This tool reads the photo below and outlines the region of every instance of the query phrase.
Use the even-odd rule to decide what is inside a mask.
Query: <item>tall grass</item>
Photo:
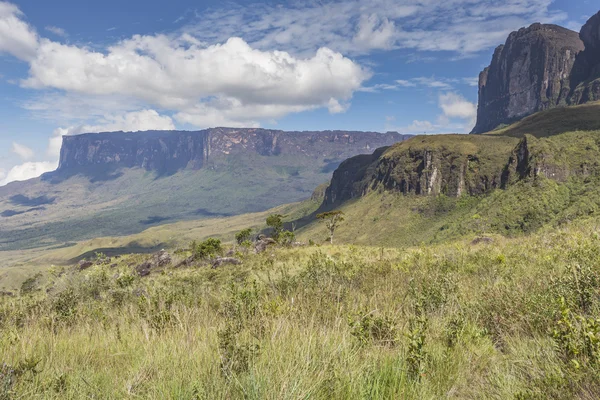
[[[391,399],[488,398],[492,399],[599,398],[600,391],[598,331],[600,238],[590,223],[516,240],[496,239],[496,243],[474,245],[464,242],[402,250],[351,246],[334,246],[276,250],[260,255],[245,255],[241,266],[168,268],[141,279],[132,273],[133,265],[143,261],[144,255],[121,258],[117,267],[98,265],[84,272],[56,271],[48,286],[38,292],[20,297],[5,297],[0,302],[0,399],[24,398],[325,399]]]

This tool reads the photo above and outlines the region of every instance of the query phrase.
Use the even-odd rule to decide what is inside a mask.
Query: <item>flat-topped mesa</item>
[[[338,131],[308,132],[287,132],[275,130],[255,129],[217,128],[198,131],[155,131],[128,133],[118,132],[64,136],[58,172],[76,172],[81,169],[138,168],[164,173],[171,173],[181,169],[199,169],[211,161],[231,155],[240,154],[252,154],[262,156],[297,155],[307,157],[317,156],[339,161],[358,154],[371,153],[374,149],[404,140],[407,136],[392,132],[385,133]]]
[[[491,65],[480,74],[479,85],[479,101],[477,121],[472,133],[481,133],[492,130],[503,124],[509,124],[536,112],[568,104],[571,91],[571,73],[577,60],[578,54],[584,50],[584,43],[576,32],[554,25],[533,24],[528,28],[524,28],[510,34],[505,44],[498,47],[494,53]]]

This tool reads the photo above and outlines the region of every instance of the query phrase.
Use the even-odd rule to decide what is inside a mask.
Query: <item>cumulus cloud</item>
[[[4,179],[0,180],[0,187],[14,181],[22,181],[34,178],[39,176],[44,173],[52,171],[56,169],[58,165],[57,161],[53,162],[28,162],[14,167],[9,170]]]
[[[52,161],[27,162],[13,167],[6,174],[0,169],[0,186],[5,185],[13,181],[21,181],[37,177],[44,173],[55,170],[58,165],[63,136],[87,133],[94,133],[108,131],[133,131],[156,130],[174,130],[175,126],[171,117],[160,115],[156,110],[147,109],[139,111],[131,112],[122,115],[115,115],[107,117],[94,126],[86,124],[55,129],[48,141],[46,156]],[[12,150],[24,160],[33,158],[33,150],[14,142]]]
[[[475,124],[477,109],[475,104],[470,102],[460,95],[454,92],[440,93],[438,99],[438,103],[441,113],[434,122],[426,120],[416,120],[406,126],[397,126],[393,124],[396,118],[386,117],[386,130],[395,131],[406,134],[429,134],[452,133],[466,133],[470,132]]]
[[[38,45],[38,36],[34,29],[27,24],[23,19],[23,15],[19,8],[13,4],[0,1],[0,53],[6,52],[22,60],[27,61],[32,60],[35,56]]]
[[[34,155],[34,151],[30,148],[26,146],[20,144],[16,142],[13,142],[12,145],[11,151],[19,156],[24,161],[32,159]]]
[[[477,110],[476,104],[468,101],[459,94],[450,92],[450,93],[441,94],[439,97],[439,105],[443,112],[444,116],[451,118],[457,118],[470,120],[476,118]]]

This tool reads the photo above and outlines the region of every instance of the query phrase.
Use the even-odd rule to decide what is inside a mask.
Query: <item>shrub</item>
[[[244,245],[245,243],[246,242],[250,242],[252,234],[252,230],[251,228],[247,228],[237,233],[235,236],[236,241],[238,245]]]
[[[221,253],[222,251],[221,240],[213,238],[209,238],[204,241],[199,243],[193,242],[191,247],[192,247],[193,258],[197,260],[209,258]]]

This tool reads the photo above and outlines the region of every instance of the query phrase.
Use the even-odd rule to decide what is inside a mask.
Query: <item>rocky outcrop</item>
[[[444,195],[456,197],[466,194],[479,195],[501,186],[503,170],[514,146],[518,143],[519,139],[458,135],[416,137],[400,144],[378,150],[370,158],[366,156],[357,156],[341,164],[334,174],[325,196],[324,205],[329,206],[362,196],[374,190],[382,190],[402,193],[406,195]]]
[[[600,12],[588,20],[581,30],[580,37],[584,44],[585,50],[579,56],[573,73],[571,79],[571,85],[573,89],[570,99],[570,104],[581,104],[587,102],[600,100]]]
[[[316,132],[288,132],[260,129],[245,129],[218,128],[194,132],[174,131],[157,131],[128,133],[118,132],[64,136],[58,172],[64,173],[94,170],[103,171],[112,168],[142,168],[160,173],[172,173],[182,169],[200,169],[219,157],[243,153],[264,156],[293,156],[324,157],[330,159],[334,169],[344,159],[362,153],[371,153],[373,149],[403,140],[407,137],[393,132],[387,133],[334,131]]]
[[[494,129],[503,124],[509,124],[536,112],[572,103],[570,99],[572,88],[572,73],[578,61],[578,56],[584,49],[584,43],[576,32],[554,25],[533,24],[529,27],[510,34],[505,44],[498,47],[494,53],[491,65],[480,74],[479,83],[479,100],[477,120],[473,133],[483,133]]]

